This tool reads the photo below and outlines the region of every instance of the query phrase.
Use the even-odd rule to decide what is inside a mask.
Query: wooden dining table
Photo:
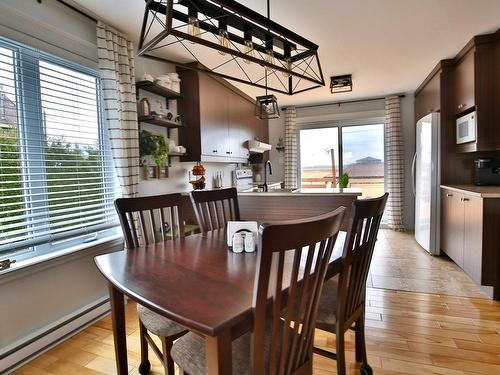
[[[207,374],[232,374],[231,344],[234,339],[251,330],[253,320],[252,307],[254,282],[257,266],[257,253],[234,253],[229,250],[226,242],[224,230],[218,230],[202,234],[197,234],[133,249],[128,249],[95,257],[95,263],[108,282],[109,287],[117,371],[119,375],[128,374],[125,322],[124,295],[161,315],[184,325],[188,330],[196,332],[204,336],[206,345]],[[334,248],[327,273],[328,278],[338,273],[345,233],[341,231]],[[283,287],[284,294],[287,288],[285,276]]]

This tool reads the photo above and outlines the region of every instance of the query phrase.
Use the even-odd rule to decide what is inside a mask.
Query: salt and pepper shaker
[[[244,248],[245,252],[249,253],[255,251],[255,242],[253,233],[249,232],[245,234],[244,243]]]
[[[241,233],[235,233],[233,234],[232,243],[232,251],[235,253],[242,253],[244,250],[244,246],[243,237]]]

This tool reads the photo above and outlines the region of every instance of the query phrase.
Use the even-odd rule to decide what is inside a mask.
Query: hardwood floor
[[[367,312],[366,316],[368,357],[375,374],[442,374],[459,375],[482,374],[500,374],[500,303],[486,299],[450,296],[367,288]],[[44,375],[115,374],[114,352],[110,317],[108,316],[14,372],[18,375]],[[127,338],[130,374],[138,374],[139,356],[139,334],[134,302],[126,306],[127,316]],[[314,375],[336,374],[335,361],[318,356],[314,357]],[[347,362],[350,374],[360,374],[354,361],[354,336],[350,331],[346,337]],[[335,348],[335,335],[317,330],[315,344],[328,350]],[[163,374],[163,370],[153,353],[149,353],[152,360],[152,374]]]
[[[446,295],[486,298],[488,297],[475,282],[447,256],[431,256],[415,241],[413,232],[396,232],[391,230],[383,229],[379,233],[371,265],[367,286],[377,288],[441,294]]]

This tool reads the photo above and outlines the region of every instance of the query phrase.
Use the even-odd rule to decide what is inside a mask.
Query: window
[[[101,126],[99,86],[98,73],[28,48],[0,40],[0,103],[2,107],[0,121],[0,251],[2,257],[7,255],[22,259],[46,253],[107,236],[114,231],[118,224],[113,205],[118,189],[105,129]]]
[[[349,187],[361,189],[363,197],[374,197],[382,195],[384,191],[384,125],[380,123],[358,125],[340,124],[322,127],[301,129],[299,134],[300,148],[300,175],[301,189],[337,187],[338,177],[346,172],[349,176]]]

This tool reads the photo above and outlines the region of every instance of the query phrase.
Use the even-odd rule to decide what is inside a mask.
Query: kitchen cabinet
[[[476,36],[459,52],[455,59],[455,65],[453,71],[453,93],[452,108],[455,119],[476,110],[476,141],[456,145],[456,151],[460,153],[484,151],[491,151],[500,150],[500,128],[497,122],[500,110],[498,104],[500,93],[500,57],[497,52],[500,47],[500,30],[492,34]]]
[[[179,132],[179,142],[187,147],[187,155],[183,157],[181,161],[235,162],[242,163],[247,162],[249,154],[246,144],[251,138],[267,141],[268,122],[257,119],[254,115],[254,100],[224,80],[193,70],[179,70],[181,81],[181,88],[184,98],[180,104],[185,120],[188,125]]]
[[[441,197],[442,206],[441,211],[441,218],[442,222],[441,227],[441,250],[445,252],[456,264],[463,268],[464,256],[463,242],[464,236],[464,216],[463,207],[460,194],[453,191],[445,190],[441,190]]]
[[[453,71],[454,93],[453,107],[455,115],[458,115],[471,109],[475,105],[474,90],[475,86],[474,71],[474,58],[475,56],[474,49],[470,49],[459,61],[457,61]]]
[[[464,212],[463,216],[464,220],[463,244],[464,254],[463,269],[473,280],[480,284],[481,284],[482,257],[482,238],[483,216],[483,202],[482,198],[464,195],[462,198],[462,204]]]
[[[500,298],[500,286],[496,277],[500,269],[500,264],[496,264],[500,234],[496,223],[500,223],[500,193],[495,197],[484,198],[479,192],[475,194],[470,191],[447,187],[441,187],[441,249],[476,282],[481,285],[493,286],[498,297],[494,298]],[[469,189],[480,189],[472,187]]]
[[[441,66],[438,65],[420,87],[415,91],[415,121],[419,120],[430,113],[439,111],[441,108]]]

